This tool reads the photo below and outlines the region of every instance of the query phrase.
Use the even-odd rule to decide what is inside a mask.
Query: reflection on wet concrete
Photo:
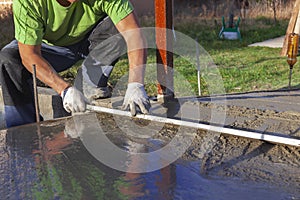
[[[263,184],[251,183],[217,177],[206,177],[200,173],[201,160],[191,161],[181,159],[159,170],[147,173],[128,173],[115,170],[103,164],[93,157],[83,144],[81,138],[75,136],[71,137],[66,132],[70,132],[71,127],[66,128],[66,124],[70,123],[73,118],[45,124],[38,128],[36,124],[0,131],[0,178],[1,182],[0,191],[0,199],[167,199],[244,199],[284,199],[290,197],[290,194],[284,192],[277,188]],[[154,139],[133,140],[122,135],[120,129],[102,118],[101,124],[108,138],[119,147],[128,151],[138,151],[147,152],[156,150],[165,145],[165,141]],[[129,166],[138,164],[133,160]],[[111,152],[105,152],[108,156]]]

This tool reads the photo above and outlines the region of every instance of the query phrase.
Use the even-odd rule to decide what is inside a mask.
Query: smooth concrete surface
[[[254,109],[267,110],[273,110],[277,112],[300,112],[300,90],[284,90],[280,91],[262,91],[243,93],[233,94],[229,94],[222,96],[211,97],[205,98],[199,98],[199,101],[204,102],[210,102],[220,104],[224,104],[234,106],[240,106]]]
[[[257,46],[264,47],[278,48],[282,48],[283,46],[283,44],[285,36],[280,36],[282,37],[279,37],[267,40],[262,42],[258,42],[253,44],[248,45],[248,46],[253,47]]]

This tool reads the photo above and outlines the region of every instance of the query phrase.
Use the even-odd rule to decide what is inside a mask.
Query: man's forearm
[[[136,50],[129,52],[128,51],[129,67],[129,77],[128,82],[138,82],[142,84],[144,84],[145,69],[146,59],[146,49],[139,49],[141,50]]]
[[[37,59],[35,60],[37,76],[38,79],[49,86],[58,93],[60,94],[63,90],[69,86],[69,84],[62,79],[52,67],[46,60],[42,58],[43,59]],[[25,68],[29,69],[32,68],[32,65],[28,64],[30,65]]]
[[[127,46],[128,51],[129,69],[129,78],[128,82],[138,82],[144,84],[144,77],[145,67],[147,55],[147,47],[146,42],[141,32],[141,29],[137,28],[129,31],[124,32],[123,36],[124,36]]]
[[[37,77],[38,79],[52,88],[58,93],[60,93],[66,88],[70,85],[62,79],[52,67],[41,55],[39,46],[32,46],[21,44],[19,43],[20,54],[22,59],[23,64],[27,70],[31,72],[32,74],[32,65],[35,64],[36,66],[36,71]]]
[[[147,48],[146,40],[144,39],[140,28],[137,21],[136,17],[134,13],[131,13],[117,24],[116,26],[117,28],[124,38],[126,42],[128,51],[129,67],[129,83],[132,82],[138,82],[144,84],[144,76],[146,60]]]

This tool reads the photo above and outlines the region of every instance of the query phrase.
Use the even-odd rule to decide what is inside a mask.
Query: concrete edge
[[[39,104],[40,112],[44,119],[45,120],[50,120],[63,117],[70,116],[70,114],[65,111],[62,104],[62,100],[61,98],[53,89],[49,88],[42,87],[38,87],[38,92]],[[4,109],[4,103],[2,93],[2,89],[0,86],[0,126],[1,128],[5,128]]]

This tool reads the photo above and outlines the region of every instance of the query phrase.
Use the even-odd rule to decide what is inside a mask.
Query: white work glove
[[[132,117],[136,115],[136,107],[137,105],[143,114],[148,114],[151,106],[149,99],[144,88],[143,84],[136,82],[131,82],[133,83],[129,83],[127,88],[122,107],[122,110],[126,110],[129,106]]]
[[[66,88],[61,94],[61,95],[63,102],[63,106],[66,111],[70,113],[71,111],[72,113],[79,112],[84,112],[86,109],[86,103],[88,103],[88,100],[84,97],[82,93],[74,87],[68,87],[70,88]]]

